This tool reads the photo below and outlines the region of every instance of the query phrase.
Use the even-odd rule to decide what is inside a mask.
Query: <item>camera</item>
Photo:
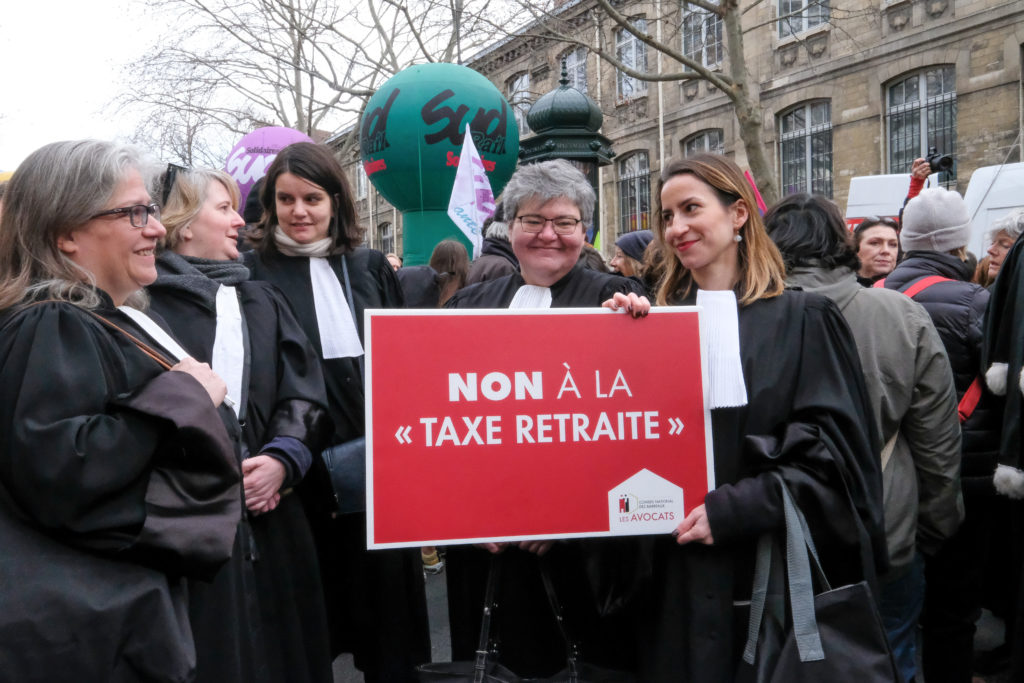
[[[939,154],[936,147],[929,147],[926,159],[929,164],[932,173],[945,172],[952,170],[953,166],[953,159],[952,155],[946,154]]]

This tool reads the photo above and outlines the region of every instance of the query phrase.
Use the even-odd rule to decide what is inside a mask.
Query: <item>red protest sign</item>
[[[493,311],[368,311],[366,320],[367,374],[367,485],[368,543],[369,547],[412,546],[537,538],[668,533],[713,487],[712,449],[704,367],[700,351],[698,308],[662,308],[640,321],[604,310]]]

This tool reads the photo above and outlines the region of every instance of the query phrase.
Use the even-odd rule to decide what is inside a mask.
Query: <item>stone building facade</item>
[[[745,54],[751,79],[759,91],[763,141],[783,195],[801,190],[827,194],[844,209],[851,176],[908,172],[911,161],[933,146],[956,157],[955,171],[940,180],[963,192],[975,168],[1021,160],[1022,105],[1021,67],[1024,44],[1024,4],[1018,0],[828,0],[773,0],[752,4],[743,15]],[[705,81],[645,82],[629,77],[584,47],[539,37],[531,29],[500,42],[467,62],[505,93],[523,126],[530,103],[557,86],[563,59],[572,83],[596,101],[604,114],[602,133],[614,142],[615,161],[600,170],[600,230],[606,255],[619,233],[652,225],[658,172],[667,159],[700,150],[721,151],[745,166],[746,156],[730,100]],[[721,21],[677,0],[621,0],[615,5],[642,29],[681,52],[726,72],[729,68]],[[681,66],[605,19],[600,27],[593,19],[593,0],[571,0],[560,7],[563,17],[573,17],[573,34],[591,45],[600,44],[639,71],[677,74]],[[380,199],[353,164],[354,187],[367,187],[360,209],[374,247],[400,249],[400,218]]]

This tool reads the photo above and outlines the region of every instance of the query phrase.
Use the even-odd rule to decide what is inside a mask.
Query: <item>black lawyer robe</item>
[[[124,334],[107,327],[88,312],[68,303],[46,302],[19,312],[5,312],[0,333],[0,526],[0,671],[5,679],[22,681],[143,680],[184,682],[191,680],[196,659],[179,574],[209,576],[229,557],[240,512],[240,475],[226,431],[202,385],[186,373],[166,372]],[[96,312],[159,350],[158,346],[102,293],[103,304]]]
[[[507,548],[498,560],[502,563],[501,581],[497,591],[499,607],[493,620],[492,634],[499,641],[500,661],[520,676],[544,676],[552,674],[566,667],[566,647],[550,608],[541,577],[538,556],[516,548]],[[595,539],[584,542],[557,542],[543,557],[574,637],[581,641],[583,661],[619,669],[634,667],[632,643],[621,635],[633,628],[618,616],[602,617],[597,610],[597,597],[591,592],[586,573],[586,556],[595,546],[610,545]],[[447,550],[448,594],[453,656],[457,660],[472,660],[477,647],[489,561],[487,552],[471,546],[451,546]],[[617,292],[643,294],[642,287],[635,281],[616,275],[602,273],[575,265],[568,273],[551,286],[552,308],[575,308],[598,307]],[[518,272],[500,278],[475,284],[458,291],[446,304],[445,308],[508,308],[518,289],[526,283]],[[518,340],[523,343],[545,344],[550,340]]]
[[[599,307],[616,292],[644,295],[643,287],[633,280],[588,269],[577,264],[564,276],[551,286],[552,308],[568,308]],[[497,279],[474,284],[457,291],[444,307],[448,308],[508,308],[518,289],[526,283],[518,272]]]
[[[317,456],[301,492],[317,544],[326,599],[333,654],[353,652],[356,666],[362,670],[367,681],[414,681],[413,667],[431,659],[425,595],[420,556],[418,550],[366,550],[366,514],[331,515],[335,511],[325,467]],[[323,359],[319,328],[315,310],[308,258],[285,256],[274,250],[262,253],[248,251],[243,257],[255,280],[264,280],[275,285],[285,296],[322,361],[330,414],[335,424],[334,444],[365,435],[365,397],[359,362],[353,358]],[[345,255],[356,313],[356,326],[362,341],[365,309],[402,307],[404,303],[399,282],[383,254],[374,250],[359,248]],[[344,290],[342,254],[328,256],[329,263]]]
[[[212,586],[192,585],[192,620],[198,654],[197,681],[264,680],[279,682],[332,681],[332,674],[322,589],[313,538],[298,497],[291,494],[291,482],[287,482],[278,507],[269,513],[248,516],[249,526],[242,529],[234,571],[223,570]],[[297,438],[314,453],[322,449],[331,429],[326,412],[326,395],[320,365],[312,347],[279,292],[265,282],[241,282],[236,289],[248,339],[249,369],[241,431],[248,456],[255,456],[277,435]],[[160,314],[184,348],[197,360],[211,364],[217,324],[216,309],[196,294],[173,285],[174,279],[160,277],[149,288],[152,310]],[[168,271],[158,259],[158,273],[163,276]]]
[[[769,472],[776,471],[784,478],[807,519],[831,585],[838,586],[873,577],[888,566],[882,520],[880,468],[869,403],[852,334],[834,303],[818,295],[788,290],[779,296],[739,307],[740,353],[749,405],[712,410],[716,487],[704,500],[715,544],[678,546],[672,538],[653,538],[636,542],[652,553],[653,578],[631,608],[638,625],[641,680],[710,683],[733,680],[746,637],[746,623],[734,624],[733,601],[749,599],[757,535],[783,527],[781,496]]]

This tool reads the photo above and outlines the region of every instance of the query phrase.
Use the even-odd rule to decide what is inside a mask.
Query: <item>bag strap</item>
[[[775,474],[780,483],[786,520],[787,540],[786,546],[787,560],[787,572],[793,630],[801,662],[824,660],[824,655],[814,609],[814,592],[810,568],[809,555],[813,554],[820,569],[810,536],[806,531],[806,522],[794,503],[791,493],[779,475]]]
[[[980,376],[975,378],[963,396],[958,404],[958,412],[959,422],[962,424],[972,415],[978,404],[982,395],[982,387]]]
[[[981,377],[976,376],[958,404],[958,417],[961,424],[965,422],[973,413],[979,403],[982,393]],[[915,281],[908,287],[900,291],[912,299],[918,294],[937,283],[955,281],[948,278],[936,275],[921,278]]]
[[[541,577],[550,606],[560,632],[566,645],[568,667],[568,683],[575,683],[579,682],[578,660],[580,656],[580,649],[578,643],[569,631],[562,606],[557,596],[550,574],[546,557],[540,556],[538,560]]]
[[[169,358],[175,362],[185,359],[191,355],[166,331],[158,325],[156,321],[140,310],[122,304],[117,310],[129,318],[159,344],[170,353]]]
[[[831,589],[826,579],[805,519],[793,500],[791,492],[780,475],[773,472],[772,476],[779,482],[785,519],[787,584],[793,632],[801,662],[821,660],[825,658],[814,610],[814,591],[811,570],[813,566],[825,590]],[[759,538],[751,603],[750,621],[748,625],[748,637],[743,656],[745,663],[754,664],[758,637],[761,630],[773,560],[772,553],[773,533],[765,533]]]
[[[913,299],[918,294],[940,282],[949,282],[954,280],[936,275],[931,276],[926,276],[913,281],[910,285],[898,291]]]
[[[173,365],[163,354],[154,349],[138,338],[108,319],[92,311],[87,311],[95,318],[108,327],[121,333],[133,342],[143,353],[151,358],[166,370],[170,370]]]
[[[490,559],[478,645],[475,655],[474,672],[474,683],[484,683],[490,654],[490,635],[492,619],[497,606],[495,602],[496,588],[500,580],[501,564],[501,557],[493,554]]]

